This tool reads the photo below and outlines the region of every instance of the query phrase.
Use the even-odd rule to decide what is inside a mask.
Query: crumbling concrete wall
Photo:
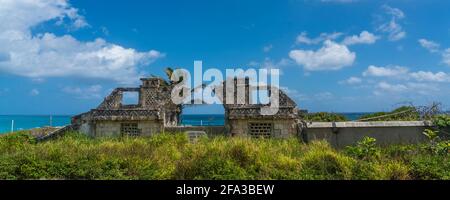
[[[308,142],[316,140],[325,140],[335,147],[340,148],[355,144],[365,136],[372,137],[377,139],[377,144],[381,145],[404,144],[418,144],[426,141],[425,135],[423,135],[423,131],[431,126],[431,122],[421,121],[411,121],[407,122],[401,121],[391,121],[389,122],[312,122],[307,124],[307,129],[303,131],[303,138]]]
[[[296,120],[292,119],[268,119],[262,120],[242,119],[238,119],[236,120],[228,120],[229,131],[230,135],[234,136],[245,137],[250,137],[249,130],[250,123],[267,123],[272,124],[272,138],[285,138],[296,137],[298,134],[298,125]]]
[[[121,124],[124,123],[136,123],[138,124],[138,128],[141,132],[140,136],[150,136],[154,134],[162,133],[163,131],[163,126],[162,124],[157,122],[158,121],[139,121],[135,122],[131,121],[100,121],[96,123],[95,124],[95,136],[98,137],[108,137],[121,136]]]

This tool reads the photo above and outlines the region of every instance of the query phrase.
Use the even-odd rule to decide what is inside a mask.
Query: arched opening
[[[225,110],[222,104],[197,104],[199,105],[194,104],[195,105],[186,105],[184,106],[180,121],[181,125],[190,126],[225,126]]]

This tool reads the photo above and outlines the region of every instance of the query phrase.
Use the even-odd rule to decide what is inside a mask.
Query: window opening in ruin
[[[225,110],[223,106],[224,105],[216,104],[207,105],[204,104],[194,105],[187,106],[183,109],[183,113],[181,116],[181,120],[180,124],[190,126],[223,126],[225,123],[225,114],[224,116]]]
[[[139,92],[123,92],[122,105],[138,105],[139,103]]]
[[[136,123],[121,123],[121,135],[124,136],[139,136],[141,134],[141,130],[138,128],[138,124]]]
[[[251,122],[253,123],[249,123],[249,134],[251,137],[258,138],[269,138],[272,136],[273,124],[271,123],[261,123]]]

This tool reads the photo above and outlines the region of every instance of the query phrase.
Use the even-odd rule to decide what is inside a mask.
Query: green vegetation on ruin
[[[379,112],[365,115],[360,117],[359,120],[374,121],[416,121],[420,120],[420,114],[416,107],[410,106],[403,106],[393,110],[390,112]]]
[[[317,112],[319,113],[309,113],[304,115],[303,118],[305,121],[318,122],[339,122],[348,121],[348,120],[344,115],[335,113],[321,112]]]
[[[440,112],[440,103],[434,103],[429,106],[421,106],[417,107],[413,106],[401,106],[392,110],[388,112],[379,112],[367,114],[359,117],[356,121],[413,121],[428,120],[432,120],[433,116]],[[343,115],[344,114],[325,112],[319,112],[315,113],[305,113],[301,114],[302,119],[306,121],[313,122],[344,122],[350,120]]]

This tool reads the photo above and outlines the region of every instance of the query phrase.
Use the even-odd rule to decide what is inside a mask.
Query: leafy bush
[[[352,166],[357,162],[351,158],[344,155],[331,150],[328,144],[324,145],[319,143],[314,146],[301,158],[302,176],[306,179],[351,179],[353,174],[352,171]]]
[[[320,113],[312,113],[306,114],[305,119],[306,121],[321,122],[339,122],[348,121],[348,120],[345,116],[340,114],[323,112],[318,112]]]
[[[434,130],[430,129],[426,129],[423,134],[428,137],[428,138],[430,142],[425,148],[435,154],[441,155],[445,155],[450,154],[450,142],[449,138],[450,134],[448,131],[450,128],[450,116],[442,115],[438,115],[440,116],[435,116],[433,123],[435,125],[435,129]]]
[[[381,112],[373,113],[361,116],[358,120],[371,121],[415,121],[420,120],[420,114],[416,108],[411,106],[402,106],[390,112]]]
[[[427,180],[434,180],[439,179],[446,180],[450,180],[450,158],[447,156],[432,155],[424,154],[420,154],[413,157],[410,163],[411,167],[411,174],[412,178],[416,179]]]
[[[382,165],[384,174],[384,179],[393,180],[406,180],[411,179],[410,174],[410,170],[408,166],[401,162],[393,160],[394,161],[390,161]]]
[[[450,138],[450,115],[438,115],[433,118],[433,123],[436,127],[440,134],[440,137],[443,138],[447,139]]]
[[[422,133],[426,136],[427,136],[430,142],[429,144],[424,147],[426,149],[430,151],[435,154],[444,155],[449,154],[450,152],[450,141],[443,139],[439,136],[439,131],[429,130],[431,129],[424,129],[426,130]]]
[[[348,146],[344,149],[347,154],[357,158],[365,160],[367,159],[378,158],[380,153],[380,151],[376,146],[376,139],[374,138],[369,137],[365,136],[362,140],[358,142],[356,146]]]

